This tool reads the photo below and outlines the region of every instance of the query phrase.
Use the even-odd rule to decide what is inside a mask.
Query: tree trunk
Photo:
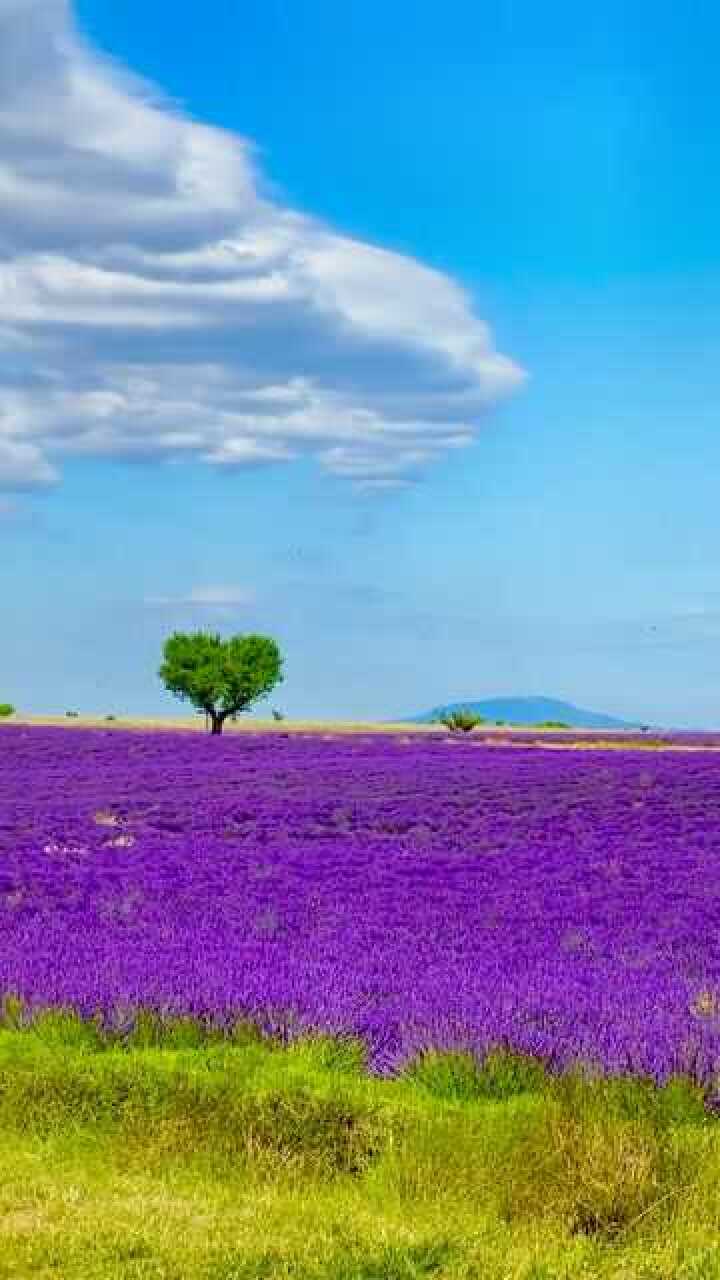
[[[222,727],[227,713],[222,712],[210,711],[211,721],[211,734],[222,734]]]

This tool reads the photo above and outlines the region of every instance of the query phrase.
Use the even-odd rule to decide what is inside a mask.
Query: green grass
[[[550,1079],[536,1062],[495,1053],[482,1068],[462,1054],[428,1054],[394,1081],[369,1077],[360,1045],[319,1038],[282,1048],[259,1040],[247,1026],[223,1041],[182,1020],[164,1028],[147,1016],[129,1041],[107,1042],[97,1027],[63,1014],[48,1015],[30,1029],[13,1029],[11,1007],[0,1032],[0,1277],[71,1277],[75,1280],[254,1280],[261,1277],[308,1280],[406,1280],[410,1277],[545,1280],[575,1277],[702,1280],[720,1276],[720,1123],[706,1113],[699,1091],[679,1080],[659,1091],[648,1082],[569,1075]]]

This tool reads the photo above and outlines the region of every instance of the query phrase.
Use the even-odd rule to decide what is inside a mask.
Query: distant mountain
[[[639,723],[628,722],[603,713],[582,709],[561,700],[537,696],[525,697],[506,697],[475,701],[456,702],[437,707],[422,714],[402,718],[399,722],[412,723],[429,723],[446,713],[461,709],[468,709],[490,722],[501,720],[508,724],[533,725],[548,721],[560,722],[576,728],[605,729],[636,729],[640,727]]]

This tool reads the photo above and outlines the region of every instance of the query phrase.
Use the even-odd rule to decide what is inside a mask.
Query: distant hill
[[[476,701],[456,702],[437,707],[419,715],[404,717],[398,722],[415,723],[428,723],[447,713],[461,708],[468,709],[490,722],[501,720],[509,724],[532,725],[547,721],[557,721],[576,728],[605,729],[636,729],[641,726],[637,723],[625,721],[606,714],[581,708],[560,700],[537,696],[524,697],[505,697]]]

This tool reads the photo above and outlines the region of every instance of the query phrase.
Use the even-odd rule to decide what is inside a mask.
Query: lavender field
[[[266,1031],[291,1038],[310,1029],[363,1037],[373,1071],[394,1072],[424,1048],[468,1048],[480,1056],[498,1044],[539,1055],[557,1069],[581,1058],[613,1071],[647,1072],[659,1081],[680,1070],[708,1084],[720,1063],[720,792],[720,755],[710,752],[504,750],[462,739],[245,735],[214,740],[200,735],[7,726],[0,729],[0,987],[36,1008],[69,1004],[118,1028],[129,1026],[138,1007],[212,1018],[223,1025],[250,1016]]]

